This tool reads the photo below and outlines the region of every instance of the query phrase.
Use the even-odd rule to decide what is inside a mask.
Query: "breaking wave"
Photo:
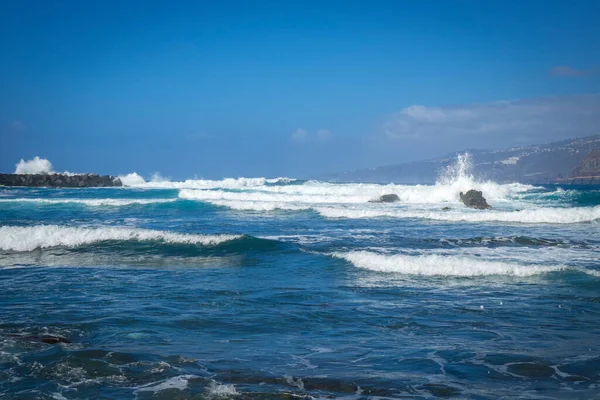
[[[594,207],[556,208],[551,207],[530,209],[515,211],[467,211],[463,209],[446,211],[416,210],[393,208],[348,208],[319,207],[315,210],[325,218],[345,218],[352,219],[385,217],[396,218],[403,218],[424,219],[453,222],[495,222],[528,223],[567,224],[600,221],[600,206]]]
[[[379,254],[367,251],[354,251],[345,253],[334,253],[333,256],[350,262],[357,267],[373,271],[395,273],[409,275],[432,276],[468,277],[491,276],[495,275],[506,276],[525,277],[559,271],[571,270],[585,273],[594,276],[600,276],[598,271],[560,265],[528,265],[517,263],[486,260],[482,260],[475,257],[436,254],[418,255],[406,255],[402,254],[392,255]]]
[[[76,247],[88,244],[106,241],[157,241],[165,243],[190,244],[207,246],[214,245],[242,238],[242,235],[230,235],[226,234],[216,235],[190,234],[135,228],[97,227],[72,227],[53,225],[38,225],[40,226],[24,227],[6,226],[0,227],[0,250],[23,252],[59,246],[68,247]]]
[[[8,199],[0,199],[0,203],[30,203],[44,205],[67,204],[80,204],[88,206],[116,206],[114,207],[133,205],[145,205],[150,204],[169,203],[177,201],[177,199],[114,199],[109,198],[95,199],[81,199],[69,198],[59,199],[27,198],[10,198]]]
[[[284,177],[270,179],[262,177],[258,178],[227,178],[219,180],[190,179],[183,181],[171,181],[163,178],[156,173],[150,181],[146,181],[143,177],[134,172],[126,175],[119,176],[123,184],[130,187],[160,189],[183,189],[188,188],[211,189],[220,188],[237,189],[257,187],[267,185],[289,184],[296,181],[296,179]]]
[[[41,158],[37,156],[32,159],[26,161],[21,158],[20,162],[15,165],[15,174],[47,174],[54,173],[52,164],[49,160]]]
[[[268,211],[277,210],[299,210],[316,209],[320,206],[341,205],[359,206],[368,210],[368,201],[386,194],[396,194],[402,204],[457,204],[461,201],[459,194],[470,189],[481,190],[492,204],[511,202],[520,195],[537,188],[533,186],[516,183],[506,184],[499,184],[489,181],[483,182],[476,180],[470,172],[471,168],[470,157],[466,154],[458,157],[456,164],[445,170],[435,185],[359,184],[335,184],[317,181],[308,181],[297,184],[274,185],[264,178],[249,179],[241,178],[236,180],[168,182],[146,183],[146,187],[154,185],[161,187],[180,188],[179,197],[183,199],[200,201],[237,210]],[[276,178],[279,183],[289,183],[287,178]]]

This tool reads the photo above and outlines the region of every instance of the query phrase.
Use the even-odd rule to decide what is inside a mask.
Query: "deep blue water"
[[[302,398],[458,398],[481,399],[514,398],[600,398],[600,188],[478,184],[494,208],[488,211],[468,210],[458,202],[458,193],[468,181],[432,186],[364,185],[241,180],[146,183],[123,189],[46,189],[6,188],[0,192],[0,398],[81,399],[161,399],[224,398],[279,399]],[[384,193],[398,193],[401,203],[375,204],[366,201]],[[31,336],[60,335],[73,343],[49,345]]]

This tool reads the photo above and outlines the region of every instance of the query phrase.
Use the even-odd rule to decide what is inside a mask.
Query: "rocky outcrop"
[[[464,193],[460,191],[460,199],[466,207],[477,209],[488,209],[492,208],[487,202],[483,196],[481,191],[477,191],[472,189]]]
[[[75,175],[57,174],[0,174],[0,186],[13,186],[36,187],[71,187],[75,188],[80,187],[121,187],[122,183],[119,178],[107,175],[103,176],[96,174],[79,174]]]
[[[400,201],[399,197],[395,194],[386,194],[371,200],[369,200],[369,202],[374,203],[389,203],[396,202]]]

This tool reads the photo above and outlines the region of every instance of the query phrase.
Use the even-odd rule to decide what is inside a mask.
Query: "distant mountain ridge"
[[[473,163],[473,174],[480,179],[487,179],[502,183],[510,182],[533,183],[600,183],[600,168],[594,169],[596,157],[592,153],[600,151],[600,134],[564,140],[545,144],[516,147],[503,150],[467,150],[451,154],[444,157],[421,161],[383,166],[374,168],[349,171],[321,176],[320,179],[337,182],[352,182],[430,184],[435,182],[441,170],[456,162],[457,154],[469,152]],[[592,180],[577,182],[573,179],[581,175],[581,171],[585,171],[586,176],[598,176],[598,181]]]

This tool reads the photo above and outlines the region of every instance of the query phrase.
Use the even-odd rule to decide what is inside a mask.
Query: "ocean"
[[[244,178],[219,180],[147,181],[134,174],[121,178],[131,187],[92,189],[0,188],[0,399],[343,399],[450,398],[473,399],[600,399],[600,187],[540,186],[479,181],[472,176],[463,158],[433,185],[330,183],[282,178]],[[490,211],[467,209],[459,201],[459,191],[479,189],[493,207]],[[369,203],[372,198],[393,193],[401,198],[397,203]],[[72,343],[47,344],[37,340],[45,335],[60,336]]]

